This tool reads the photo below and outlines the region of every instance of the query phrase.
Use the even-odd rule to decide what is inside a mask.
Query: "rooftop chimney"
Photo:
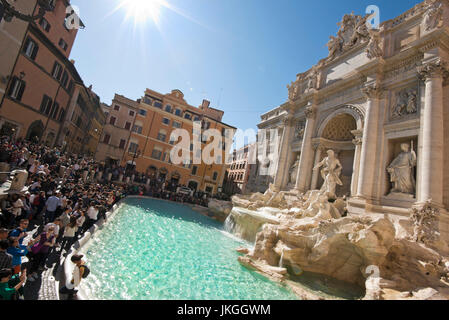
[[[74,65],[75,65],[75,61],[76,60],[72,59],[69,61]]]

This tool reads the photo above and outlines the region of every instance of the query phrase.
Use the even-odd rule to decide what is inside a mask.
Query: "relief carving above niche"
[[[395,120],[403,118],[412,115],[417,115],[418,111],[418,88],[406,88],[393,93],[393,97],[391,107],[390,119]]]
[[[327,45],[329,51],[328,60],[331,61],[348,50],[362,43],[370,43],[366,51],[367,56],[371,59],[379,57],[383,54],[381,41],[379,31],[371,29],[366,20],[371,16],[367,15],[364,17],[352,13],[343,15],[342,22],[338,23],[340,28],[337,33],[337,36],[330,36],[330,39]]]

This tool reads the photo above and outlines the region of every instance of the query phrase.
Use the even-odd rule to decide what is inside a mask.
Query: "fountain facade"
[[[288,86],[289,99],[286,103],[262,116],[258,146],[259,168],[268,173],[250,177],[256,191],[265,187],[266,192],[234,197],[231,214],[236,232],[255,242],[254,250],[240,259],[241,263],[271,274],[282,264],[286,269],[313,272],[366,287],[366,299],[403,299],[449,297],[448,275],[449,269],[449,188],[443,182],[449,179],[449,166],[443,165],[449,158],[449,127],[449,112],[442,104],[449,98],[449,71],[447,61],[449,54],[444,43],[449,34],[449,6],[448,1],[428,0],[417,5],[397,18],[383,23],[375,30],[366,27],[367,18],[351,14],[343,17],[337,37],[330,37],[328,57],[306,72],[298,75],[296,81]],[[277,157],[267,157],[267,150],[274,152]],[[371,272],[375,269],[379,271],[375,279]]]

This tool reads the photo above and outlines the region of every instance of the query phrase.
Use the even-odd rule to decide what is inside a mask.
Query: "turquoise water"
[[[102,230],[95,235],[87,249],[85,258],[91,270],[89,277],[82,281],[81,287],[90,299],[125,300],[244,300],[283,300],[296,299],[295,295],[281,285],[270,281],[260,275],[241,266],[237,260],[238,254],[235,249],[247,244],[229,236],[222,230],[222,224],[215,221],[179,204],[157,200],[132,198],[126,201],[113,218],[109,220]]]

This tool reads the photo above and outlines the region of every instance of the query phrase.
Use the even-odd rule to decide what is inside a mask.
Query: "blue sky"
[[[337,24],[345,13],[364,14],[367,5],[377,5],[380,9],[381,21],[392,19],[422,1],[414,0],[343,0],[339,1],[269,0],[166,0],[175,10],[162,7],[158,26],[149,17],[147,23],[135,23],[132,17],[126,20],[127,10],[123,8],[113,11],[123,0],[72,0],[72,4],[79,7],[81,18],[87,27],[79,32],[70,58],[76,60],[76,66],[86,85],[92,84],[95,92],[100,96],[102,101],[109,104],[116,93],[135,99],[140,98],[147,87],[162,93],[168,93],[173,89],[179,89],[184,92],[187,103],[198,107],[204,98],[211,101],[211,105],[225,111],[224,122],[241,129],[256,128],[262,114],[287,101],[287,84],[296,79],[296,74],[305,71],[329,54],[326,45],[330,35],[335,35],[338,29]]]

